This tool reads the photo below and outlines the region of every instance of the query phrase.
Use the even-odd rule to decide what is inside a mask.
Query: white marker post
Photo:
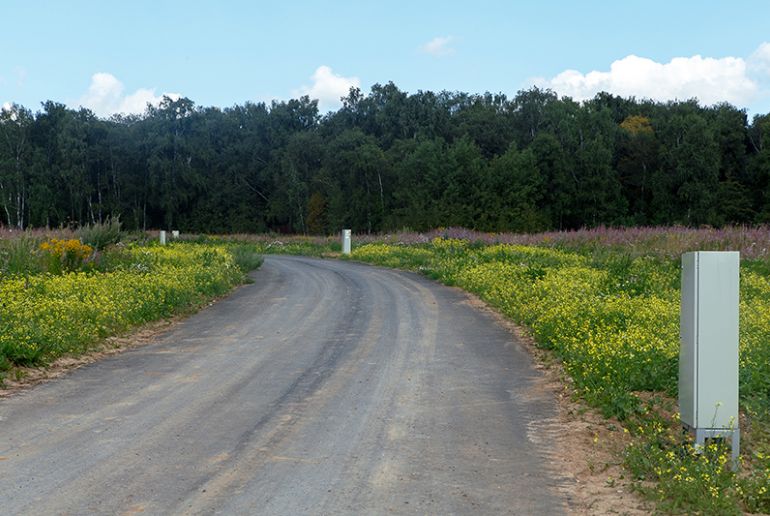
[[[177,230],[173,230],[172,233],[172,237],[175,241],[176,240],[179,238],[180,232]]]
[[[166,231],[162,230],[161,230],[159,234],[159,239],[160,245],[166,245]]]
[[[738,382],[739,300],[739,272],[740,260],[738,252],[689,252],[682,256],[679,381],[679,403],[682,423],[687,430],[694,433],[696,448],[701,450],[708,439],[730,439],[732,448],[733,469],[737,468],[739,455]]]
[[[351,229],[342,229],[342,253],[346,255],[351,255]]]

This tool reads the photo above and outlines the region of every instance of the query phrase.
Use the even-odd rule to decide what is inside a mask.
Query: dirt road
[[[464,294],[411,274],[343,262],[269,256],[251,284],[176,326],[149,345],[114,356],[0,402],[0,513],[5,514],[384,514],[560,514],[566,511],[557,474],[548,467],[548,438],[536,430],[538,423],[554,416],[556,408],[551,396],[539,389],[540,379],[524,349],[487,314],[470,307]]]

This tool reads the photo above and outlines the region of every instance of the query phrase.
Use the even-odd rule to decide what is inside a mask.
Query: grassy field
[[[121,235],[100,242],[98,237],[93,245],[84,244],[74,233],[29,233],[5,234],[0,241],[0,376],[19,366],[42,366],[63,355],[77,355],[87,351],[103,338],[122,333],[136,326],[192,309],[215,297],[222,295],[245,280],[245,272],[258,266],[261,260],[253,245],[178,243],[162,246],[147,242],[143,236],[128,243],[115,243]]]

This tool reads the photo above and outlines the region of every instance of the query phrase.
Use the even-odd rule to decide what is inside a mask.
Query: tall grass
[[[121,239],[121,223],[119,217],[108,217],[105,221],[83,226],[75,232],[76,237],[84,244],[88,245],[99,251],[103,250],[108,246],[118,243]]]
[[[30,233],[22,233],[12,238],[0,239],[0,273],[7,275],[11,275],[35,273],[42,271],[43,266],[41,260],[38,247],[41,241],[39,237],[35,236]]]
[[[239,269],[245,274],[260,267],[263,263],[263,259],[256,245],[248,244],[234,244],[227,247],[235,262]]]
[[[423,233],[404,231],[375,235],[354,235],[354,243],[428,244],[435,238],[453,239],[490,245],[502,243],[556,248],[588,254],[595,252],[623,252],[635,256],[655,256],[665,258],[676,258],[685,252],[697,250],[731,250],[740,251],[743,258],[752,259],[770,259],[770,226],[728,226],[721,229],[675,227],[645,227],[617,228],[601,227],[568,231],[556,231],[527,234],[505,233],[487,233],[461,228],[443,228]]]

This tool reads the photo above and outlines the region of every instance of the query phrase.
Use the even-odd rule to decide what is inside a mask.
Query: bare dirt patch
[[[613,514],[630,515],[651,514],[651,505],[635,493],[622,464],[622,452],[629,441],[621,423],[616,420],[605,418],[594,410],[576,401],[571,386],[571,381],[553,354],[537,347],[534,341],[527,331],[515,324],[475,295],[459,289],[466,296],[468,304],[492,315],[499,324],[510,331],[534,359],[536,369],[542,372],[542,383],[537,388],[548,392],[557,401],[558,409],[557,421],[543,423],[556,428],[548,432],[548,440],[554,448],[548,455],[554,473],[563,481],[560,490],[568,500],[569,513],[579,515]]]

